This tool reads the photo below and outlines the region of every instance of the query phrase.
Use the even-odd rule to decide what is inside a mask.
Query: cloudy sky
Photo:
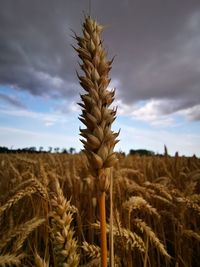
[[[115,149],[127,152],[131,149],[145,148],[162,154],[165,144],[172,155],[177,151],[182,155],[200,155],[200,0],[175,0],[171,1],[151,0],[91,0],[91,14],[97,21],[106,26],[103,35],[104,45],[108,53],[109,59],[116,55],[111,73],[112,80],[110,87],[116,87],[116,98],[115,103],[118,107],[118,116],[113,126],[116,131],[121,127],[120,142]],[[79,101],[79,93],[83,92],[76,77],[76,70],[79,70],[78,57],[71,46],[74,42],[71,29],[81,35],[81,24],[89,9],[89,0],[6,0],[0,0],[0,146],[26,147],[35,146],[68,148],[73,147],[78,151],[82,148],[79,138],[79,128],[81,124],[78,119],[80,111],[76,103]]]

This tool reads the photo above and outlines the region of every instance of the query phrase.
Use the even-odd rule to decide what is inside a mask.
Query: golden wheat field
[[[95,180],[88,171],[87,162],[84,154],[67,155],[59,154],[43,153],[39,154],[0,154],[0,266],[100,266],[99,213],[97,202],[97,196]],[[118,153],[118,162],[113,171],[113,214],[114,252],[115,266],[149,266],[154,267],[167,266],[186,267],[199,266],[200,256],[200,159],[193,157],[165,156],[161,157],[155,156],[148,157],[136,156],[125,156]],[[106,198],[107,230],[109,234],[110,196],[108,191]]]

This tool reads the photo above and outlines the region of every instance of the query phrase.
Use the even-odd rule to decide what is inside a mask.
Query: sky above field
[[[116,97],[114,105],[118,106],[118,115],[113,127],[114,131],[120,129],[120,141],[115,150],[128,152],[132,149],[144,148],[163,154],[165,144],[172,156],[177,150],[180,155],[200,155],[200,0],[175,0],[171,1],[149,0],[91,0],[91,14],[97,21],[106,26],[103,35],[104,46],[107,50],[109,59],[115,56],[113,67],[110,74],[112,81],[109,88],[116,87]],[[80,100],[79,94],[83,92],[77,79],[76,72],[79,68],[77,55],[71,46],[74,42],[71,29],[80,35],[84,14],[88,14],[89,6],[89,0],[33,0],[0,0],[0,146],[19,148],[34,146],[69,148],[74,147],[78,151],[83,148],[79,138],[79,127],[83,127],[77,118],[81,111],[77,104]]]

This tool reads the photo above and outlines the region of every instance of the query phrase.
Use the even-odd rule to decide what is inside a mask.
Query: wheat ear
[[[35,251],[34,255],[35,263],[35,267],[49,267],[49,262],[47,262],[43,259],[41,258],[37,251]]]
[[[102,171],[113,166],[117,160],[116,155],[113,151],[115,145],[118,141],[116,139],[119,133],[114,133],[111,129],[111,124],[115,119],[116,109],[109,109],[109,107],[113,101],[115,90],[111,91],[106,90],[110,80],[108,75],[111,68],[112,61],[107,61],[105,51],[102,46],[101,38],[101,34],[103,27],[90,17],[87,17],[83,25],[83,37],[74,36],[78,42],[79,48],[75,48],[79,55],[83,63],[81,66],[85,76],[78,75],[81,85],[87,93],[81,96],[82,102],[78,104],[82,107],[82,113],[79,118],[86,127],[86,129],[80,129],[80,135],[86,139],[81,140],[84,146],[84,151],[88,158],[90,167],[97,177],[101,178],[99,182],[99,186],[102,191],[106,191],[109,184],[108,179],[106,175],[98,176]]]
[[[10,208],[18,202],[19,200],[28,195],[34,194],[37,190],[35,187],[31,186],[30,186],[26,188],[20,191],[19,191],[4,204],[5,205],[0,206],[0,216],[2,215],[4,211]]]
[[[57,264],[57,266],[71,266],[75,267],[79,265],[79,256],[77,253],[77,242],[74,237],[74,233],[73,229],[71,225],[73,218],[73,214],[70,202],[66,200],[60,187],[58,180],[54,180],[55,191],[52,196],[51,201],[52,210],[51,217],[51,233]]]
[[[21,264],[21,259],[24,258],[25,255],[23,253],[18,255],[14,254],[10,254],[0,255],[0,266],[4,267],[9,266],[20,266]]]
[[[29,235],[31,233],[38,227],[45,222],[45,219],[41,218],[38,218],[36,217],[32,219],[24,224],[24,228],[23,230],[16,240],[13,245],[13,250],[14,252],[18,252],[21,248],[23,245],[23,244]]]
[[[89,163],[90,168],[97,178],[97,188],[100,190],[99,203],[101,230],[101,239],[102,267],[107,266],[107,255],[106,232],[105,194],[105,192],[109,186],[109,179],[110,169],[117,161],[116,155],[113,151],[115,145],[118,141],[116,139],[120,132],[114,133],[111,129],[112,122],[115,121],[116,109],[108,109],[114,99],[115,90],[109,92],[107,88],[110,82],[109,76],[109,72],[111,68],[112,61],[107,61],[105,51],[102,45],[101,34],[103,27],[90,17],[85,17],[85,21],[83,24],[83,37],[79,37],[75,35],[79,47],[74,49],[78,52],[83,64],[80,65],[84,73],[84,76],[77,75],[81,85],[87,93],[80,96],[83,102],[78,104],[82,107],[82,113],[79,119],[86,127],[86,129],[80,129],[80,135],[85,139],[81,140],[84,146],[84,152],[86,153]]]
[[[100,258],[100,248],[98,246],[87,243],[89,242],[84,241],[82,245],[82,247],[86,254],[87,254],[89,258],[94,259]]]
[[[115,237],[115,240],[120,242],[118,243],[122,244],[123,242],[123,238],[126,242],[126,246],[123,249],[127,250],[132,249],[132,250],[136,248],[142,253],[144,253],[146,249],[145,245],[141,237],[135,233],[128,229],[124,228],[120,226],[120,229],[119,227],[114,225],[113,228],[113,233]],[[100,227],[100,225],[98,221],[96,223],[92,223],[91,226],[95,229],[99,229]],[[109,224],[108,223],[106,226],[106,230],[109,234],[110,228]]]
[[[22,224],[15,226],[17,227],[12,228],[1,237],[0,250],[1,252],[3,248],[7,246],[9,242],[18,236],[18,245],[20,241],[20,243],[23,244],[22,240],[23,241],[25,240],[29,233],[30,233],[37,227],[42,223],[44,222],[44,219],[42,219],[34,218]],[[25,236],[25,239],[24,238]]]
[[[166,250],[164,246],[158,238],[154,232],[145,222],[140,219],[135,219],[135,225],[139,228],[142,233],[144,232],[149,239],[155,246],[158,250],[164,256],[169,260],[171,257]]]

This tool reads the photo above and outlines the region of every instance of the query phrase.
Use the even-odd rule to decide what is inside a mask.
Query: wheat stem
[[[110,82],[109,73],[112,62],[106,59],[106,53],[103,47],[101,39],[101,33],[103,29],[103,26],[99,24],[89,16],[85,18],[85,22],[83,24],[83,37],[75,36],[79,47],[75,49],[78,53],[83,64],[79,64],[85,76],[78,76],[81,85],[86,92],[85,94],[81,95],[82,103],[79,103],[82,109],[82,113],[79,118],[80,120],[86,127],[85,129],[80,129],[80,134],[84,139],[81,140],[84,146],[84,151],[86,154],[89,162],[89,166],[92,172],[97,179],[97,185],[99,196],[100,223],[101,227],[101,239],[102,267],[107,266],[107,254],[106,231],[105,193],[109,189],[110,169],[118,160],[115,153],[113,151],[115,145],[118,141],[116,139],[119,133],[115,133],[111,130],[111,126],[116,117],[116,109],[110,109],[109,107],[112,103],[114,99],[115,90],[112,91],[106,90]]]
[[[109,252],[110,256],[109,254],[109,259],[110,267],[114,267],[114,245],[113,240],[114,242],[113,237],[113,170],[111,167],[110,176],[110,234],[109,238],[110,236],[109,245],[110,249]]]
[[[101,265],[102,267],[106,267],[107,265],[107,248],[106,231],[106,218],[105,201],[105,192],[102,192],[99,197],[99,201],[100,217],[100,225],[101,243]]]

